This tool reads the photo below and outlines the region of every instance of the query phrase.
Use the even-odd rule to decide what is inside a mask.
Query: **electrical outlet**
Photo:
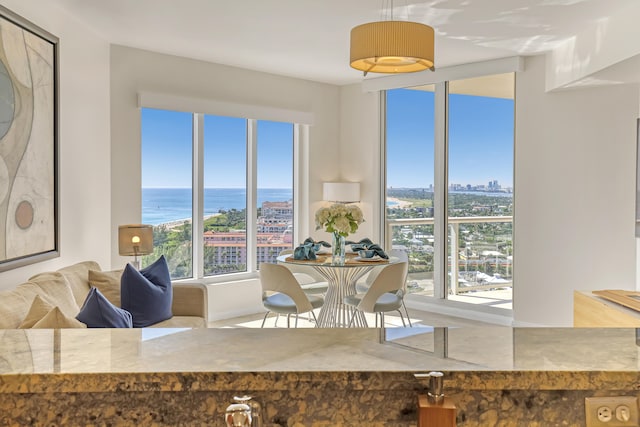
[[[591,397],[585,398],[586,427],[639,427],[638,403],[636,397],[628,396],[620,396],[616,397]]]

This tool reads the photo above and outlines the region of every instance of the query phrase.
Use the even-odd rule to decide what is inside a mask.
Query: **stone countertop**
[[[395,328],[386,330],[386,338],[382,344],[377,329],[124,329],[0,330],[0,393],[32,393],[57,391],[165,390],[169,391],[258,389],[265,386],[286,389],[293,383],[330,382],[365,388],[388,388],[390,380],[403,387],[420,384],[413,377],[414,372],[445,371],[445,386],[449,388],[481,390],[522,389],[543,389],[550,390],[639,389],[639,348],[636,344],[636,329],[512,328],[499,326],[476,328]]]

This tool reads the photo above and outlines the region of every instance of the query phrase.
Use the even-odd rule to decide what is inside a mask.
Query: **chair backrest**
[[[313,310],[311,303],[291,271],[282,265],[266,263],[260,263],[259,273],[263,296],[268,292],[278,292],[286,295],[294,301],[298,312],[302,313]]]
[[[299,283],[304,284],[308,284],[312,283],[321,282],[326,280],[310,266],[298,265],[289,263],[283,265],[292,272],[295,276]],[[288,255],[292,255],[294,251],[293,249],[284,249],[279,252],[279,256]]]
[[[404,286],[403,281],[407,273],[408,265],[406,261],[393,264],[387,265],[381,269],[379,273],[369,288],[358,306],[359,309],[366,312],[373,312],[374,307],[379,297],[386,293],[392,293],[398,291]]]
[[[389,255],[393,257],[397,257],[401,262],[407,262],[407,269],[405,272],[404,278],[402,284],[404,285],[400,288],[401,294],[401,298],[406,292],[407,284],[408,268],[408,264],[409,258],[408,254],[405,250],[397,249],[392,249],[389,254]]]
[[[391,257],[397,258],[402,262],[408,262],[408,255],[406,251],[398,249],[393,249],[387,254]],[[375,268],[369,272],[364,282],[369,286],[373,283],[378,275],[382,269],[380,268]],[[406,282],[405,285],[400,289],[404,292],[406,289]],[[406,281],[406,275],[405,277],[405,283]]]

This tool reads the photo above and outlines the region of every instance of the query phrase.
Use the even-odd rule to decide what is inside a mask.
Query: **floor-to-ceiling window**
[[[408,288],[410,293],[502,308],[511,309],[512,293],[512,249],[514,113],[514,73],[445,82],[444,84],[390,90],[386,91],[386,212],[387,234],[393,248],[407,251],[410,259]],[[438,214],[442,216],[443,228],[436,227]],[[438,259],[442,260],[439,273]]]
[[[148,264],[162,254],[167,258],[172,278],[202,277],[255,271],[261,262],[273,262],[282,249],[291,249],[294,217],[293,204],[293,180],[294,124],[243,118],[159,110],[144,108],[142,112],[142,222],[154,225],[154,253],[143,258],[142,265]]]
[[[496,307],[511,308],[512,290],[512,244],[514,129],[514,73],[505,74],[451,81],[448,84],[448,136],[447,140],[448,154],[448,250],[448,280],[447,295],[454,300],[478,302],[469,298],[482,297],[481,302]]]
[[[434,107],[434,84],[422,87],[387,91],[386,98],[386,174],[387,178],[386,191],[386,213],[388,228],[388,237],[391,241],[393,249],[407,252],[410,259],[408,278],[409,292],[419,292],[433,297],[434,249]]]

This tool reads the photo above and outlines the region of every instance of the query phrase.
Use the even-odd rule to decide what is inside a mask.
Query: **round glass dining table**
[[[316,260],[295,260],[292,255],[282,255],[277,258],[277,263],[292,264],[315,269],[321,276],[327,280],[328,288],[323,305],[317,318],[317,326],[325,328],[348,327],[353,316],[352,327],[368,327],[364,313],[342,302],[345,296],[356,294],[356,281],[376,267],[400,262],[399,258],[391,257],[387,260],[378,258],[375,260],[361,259],[354,253],[347,253],[344,265],[332,264],[330,255],[316,254]]]

